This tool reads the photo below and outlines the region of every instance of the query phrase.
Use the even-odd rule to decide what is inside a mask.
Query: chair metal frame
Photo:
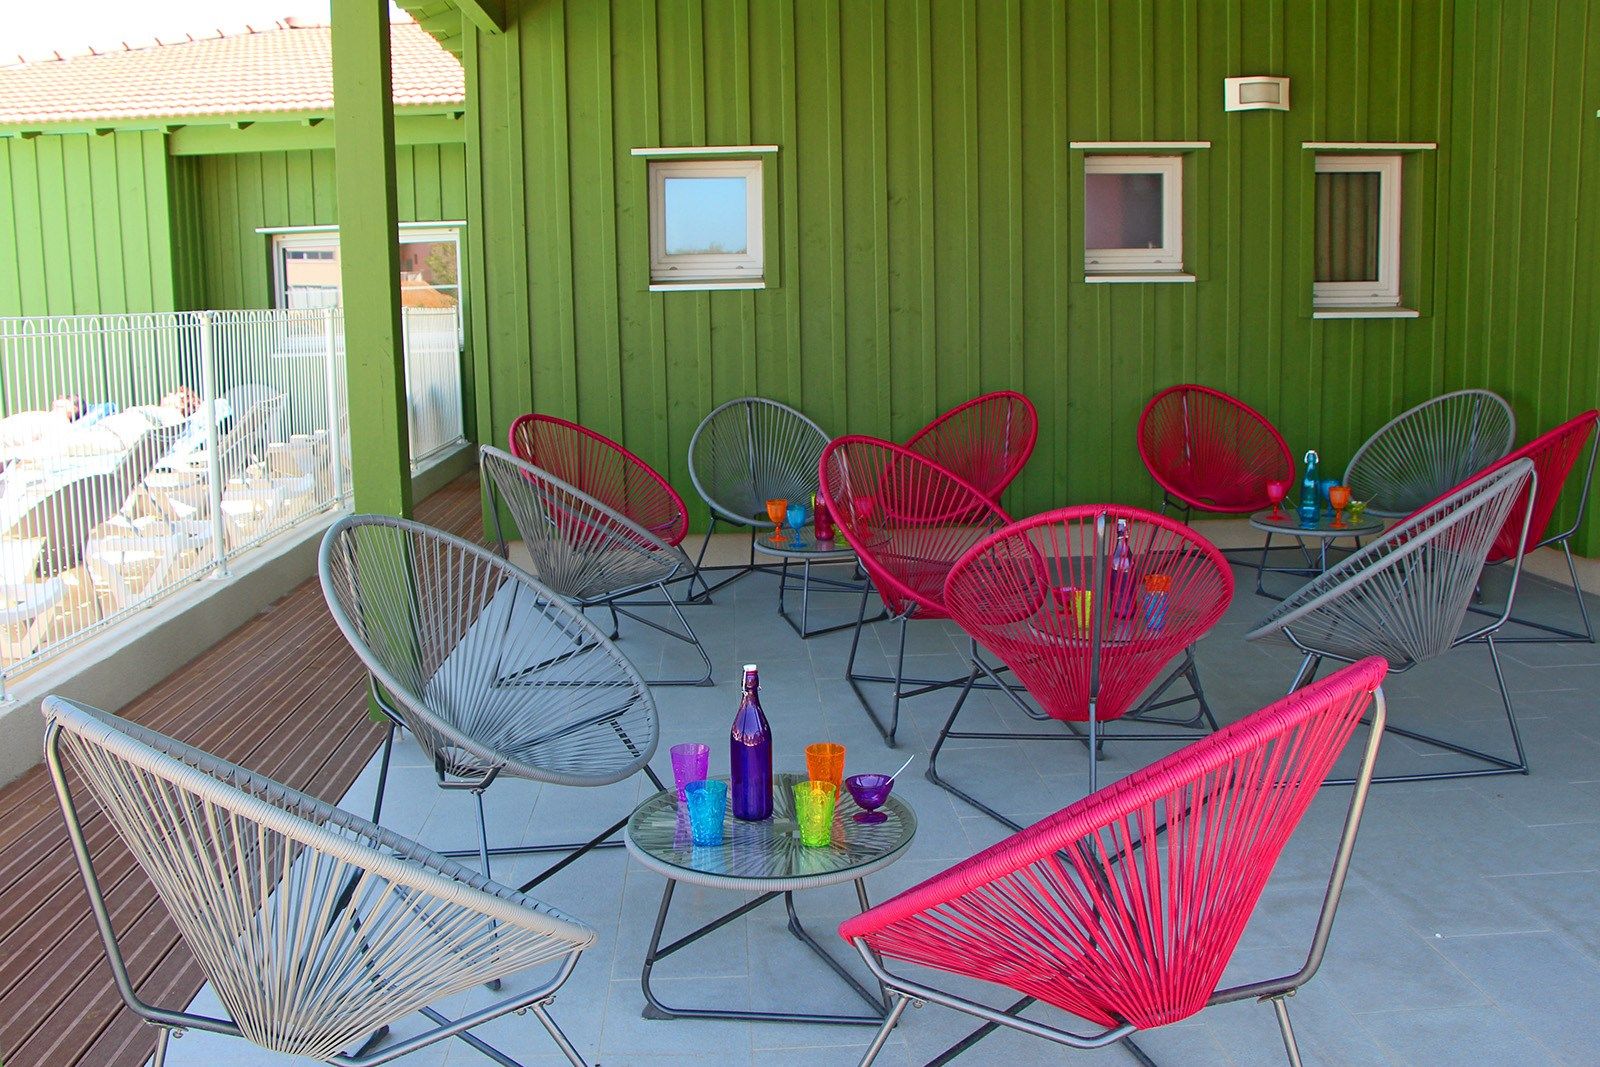
[[[1304,656],[1288,692],[1311,683],[1324,659],[1347,663],[1372,655],[1384,656],[1395,676],[1468,643],[1482,643],[1487,649],[1513,745],[1514,757],[1500,756],[1390,723],[1387,731],[1419,743],[1467,757],[1483,766],[1445,771],[1376,775],[1374,782],[1424,781],[1528,773],[1528,763],[1494,638],[1510,616],[1523,561],[1516,559],[1504,608],[1484,625],[1462,632],[1462,625],[1492,542],[1523,495],[1537,493],[1537,474],[1531,461],[1519,458],[1483,473],[1403,521],[1288,597],[1245,635],[1247,640],[1262,640],[1281,633]],[[1424,595],[1438,589],[1443,603],[1407,604],[1403,597]],[[1524,507],[1521,523],[1524,540],[1530,509]],[[1321,639],[1308,631],[1321,629]]]
[[[500,503],[508,509],[540,581],[580,609],[607,607],[612,621],[611,641],[620,639],[620,615],[693,647],[705,669],[696,677],[652,679],[648,684],[662,686],[712,686],[713,667],[708,653],[670,591],[669,584],[695,572],[684,551],[598,499],[549,472],[500,449],[485,445],[480,448],[480,481],[500,557],[509,559],[509,544],[502,527]],[[638,613],[644,607],[668,607],[681,629],[666,626]],[[658,601],[630,599],[653,590],[660,594]]]
[[[1541,435],[1506,458],[1541,457],[1578,423],[1588,422],[1588,459],[1584,467],[1579,498],[1572,522],[1565,529],[1550,535],[1546,528],[1575,466],[1567,469],[1558,480],[1554,478],[1554,471],[1547,471],[1541,483],[1544,492],[1552,495],[1548,502],[1530,498],[1528,531],[1521,543],[1525,546],[1519,557],[1539,548],[1559,545],[1564,555],[1582,628],[1578,631],[1513,615],[1507,620],[1511,624],[1542,632],[1545,636],[1514,634],[1499,636],[1500,643],[1559,643],[1585,641],[1595,643],[1596,636],[1570,544],[1585,518],[1600,446],[1600,410],[1591,409]],[[1502,548],[1506,535],[1503,531],[1502,536],[1491,550],[1489,566],[1501,566],[1514,554]],[[1493,610],[1474,605],[1471,611],[1493,615]],[[1549,509],[1543,517],[1538,514],[1546,503]],[[1527,537],[1535,537],[1536,543],[1527,546]]]
[[[1055,871],[1079,870],[1084,893],[1097,901],[1079,921],[1089,922],[1119,902],[1111,871],[1120,866],[1131,872],[1159,873],[1166,864],[1147,864],[1134,850],[1145,854],[1168,823],[1151,824],[1152,815],[1136,819],[1143,831],[1134,839],[1117,831],[1141,811],[1155,812],[1156,801],[1173,797],[1229,763],[1256,753],[1283,735],[1267,732],[1279,724],[1317,713],[1312,700],[1348,698],[1351,703],[1339,713],[1353,720],[1370,707],[1369,731],[1308,951],[1296,971],[1214,989],[1198,1006],[1166,1011],[1180,1018],[1212,1006],[1251,999],[1272,1004],[1290,1066],[1300,1067],[1301,1059],[1286,1001],[1316,975],[1322,963],[1348,874],[1386,721],[1382,661],[1373,659],[1318,684],[1318,689],[1292,695],[1098,792],[841,926],[840,934],[853,945],[895,1004],[859,1063],[871,1066],[907,1007],[935,1003],[984,1020],[982,1025],[929,1062],[944,1065],[1001,1026],[1074,1049],[1090,1050],[1118,1043],[1144,1065],[1153,1062],[1132,1039],[1144,1027],[1115,1015],[1097,1031],[1082,1033],[1027,1019],[1020,1014],[1038,999],[1030,993],[1004,1008],[996,1008],[891,971],[871,939],[902,917],[937,929],[953,920],[934,916],[931,889],[950,890],[949,899],[994,887],[996,895],[1023,893],[1032,885],[1039,906],[1030,910],[1027,935],[1031,944],[1069,943],[1086,955],[1096,949],[1095,927],[1056,931],[1051,910],[1060,894],[1036,868],[1052,859]],[[1005,919],[1005,904],[997,899],[976,924],[975,938]],[[1338,749],[1347,749],[1356,722],[1337,723],[1346,733]],[[914,908],[910,897],[927,894],[929,902]],[[1284,842],[1300,822],[1296,814],[1283,835]],[[1022,976],[1027,960],[1018,958],[1014,972]],[[1124,988],[1121,999],[1136,998],[1141,994]],[[1324,780],[1336,751],[1320,769]],[[992,976],[972,974],[981,980],[1003,981]],[[1205,803],[1190,792],[1190,803]],[[1146,1026],[1177,1020],[1165,1017]]]
[[[819,489],[815,482],[818,459],[831,438],[817,423],[793,407],[771,399],[747,395],[721,403],[705,416],[690,439],[687,456],[688,470],[693,487],[709,509],[709,524],[693,564],[703,587],[697,599],[709,599],[713,592],[755,571],[778,575],[781,565],[756,562],[754,545],[760,532],[772,526],[764,511],[767,498],[804,499]],[[749,531],[748,563],[706,568],[703,562],[718,522]],[[718,472],[737,472],[749,511],[744,514],[730,497],[730,486],[715,483]],[[704,582],[707,571],[734,571],[711,586]],[[724,436],[721,423],[743,414],[742,424]],[[778,454],[777,445],[793,448],[789,455]]]
[[[582,611],[522,569],[477,544],[411,520],[379,515],[352,515],[333,523],[322,540],[318,575],[332,617],[368,671],[371,697],[388,722],[371,820],[379,822],[397,727],[410,730],[432,760],[440,789],[471,792],[475,800],[478,848],[441,851],[448,857],[477,855],[487,876],[494,856],[565,852],[565,856],[519,887],[526,892],[597,847],[621,847],[616,835],[626,825],[627,815],[585,842],[489,847],[482,794],[502,775],[556,785],[603,786],[643,773],[657,789],[665,788],[649,764],[660,737],[655,701],[635,667]],[[593,771],[567,765],[544,768],[500,744],[509,735],[485,715],[471,715],[469,734],[452,709],[434,707],[441,691],[484,701],[520,691],[527,707],[565,718],[543,722],[527,742],[555,746],[580,743],[585,730],[609,727],[627,758],[609,757]],[[366,608],[354,545],[363,529],[388,530],[391,546],[378,541],[373,550],[403,556],[407,573],[381,575],[390,596],[402,595],[393,587],[405,582],[410,618],[385,625],[379,604],[372,604],[375,630],[359,615]],[[461,680],[446,671],[451,655],[473,636],[488,647],[470,650],[465,672],[476,668],[483,678]],[[445,565],[431,580],[451,603],[434,603],[431,595],[441,592],[419,578],[414,557],[420,546]],[[551,647],[505,649],[505,641],[532,642],[549,639]],[[460,618],[478,595],[489,599],[473,619]],[[496,610],[494,598],[508,590],[511,600]],[[369,630],[383,642],[387,656],[374,649]],[[487,644],[497,635],[473,632],[480,627],[497,630],[499,645]],[[567,697],[557,702],[540,691],[542,686]],[[598,694],[612,694],[610,701],[590,708]],[[532,662],[509,661],[514,651]],[[519,608],[526,611],[518,625],[512,624]],[[442,647],[455,635],[453,648]]]
[[[984,622],[1022,623],[1029,617],[1049,618],[1040,627],[1038,644],[1072,647],[1051,596],[1052,575],[1035,538],[1040,536],[1054,547],[1070,548],[1074,530],[1081,532],[1084,521],[1093,517],[1093,538],[1088,557],[1091,596],[1088,637],[1083,649],[1089,659],[1085,718],[1049,714],[1050,698],[1070,695],[1059,691],[1067,678],[1055,670],[1048,680],[1056,692],[1043,695],[1029,691],[1047,712],[1033,719],[1067,726],[1067,732],[957,731],[954,726],[980,674],[999,682],[981,658],[974,655],[972,670],[932,747],[924,777],[1014,831],[1022,826],[949,781],[938,771],[938,758],[948,740],[1079,741],[1088,750],[1088,788],[1091,793],[1098,787],[1098,765],[1106,741],[1192,742],[1194,734],[1108,731],[1108,723],[1118,720],[1188,729],[1218,729],[1201,684],[1193,643],[1217,624],[1231,603],[1235,584],[1232,572],[1220,550],[1188,526],[1142,509],[1124,506],[1080,505],[1047,512],[1006,526],[970,548],[952,567],[944,589],[952,618],[968,632],[976,647],[985,648],[1004,664],[1008,657],[984,642]],[[1116,683],[1122,688],[1111,697],[1125,707],[1105,707],[1106,643],[1118,625],[1104,590],[1115,537],[1107,522],[1126,518],[1166,537],[1211,567],[1202,574],[1199,566],[1184,576],[1199,584],[1214,574],[1223,596],[1190,625],[1192,639],[1181,644],[1181,659],[1140,703],[1129,707],[1139,691],[1161,674],[1171,656],[1158,663],[1117,663]],[[1012,563],[1019,544],[1027,550],[1027,573],[1043,581],[1036,587],[1037,601],[997,617],[995,591],[969,575],[994,562]],[[1197,707],[1187,720],[1151,714],[1193,700]],[[1189,695],[1165,696],[1180,677],[1188,683]],[[1138,636],[1161,643],[1172,631],[1141,631]],[[1120,647],[1136,649],[1131,633]],[[1037,659],[1031,649],[1017,654]],[[1013,667],[1020,679],[1029,671]],[[1128,678],[1146,679],[1131,687]],[[1066,534],[1064,546],[1056,533]]]
[[[1434,397],[1401,413],[1372,434],[1353,454],[1343,474],[1343,484],[1350,486],[1352,498],[1368,500],[1368,514],[1392,518],[1408,515],[1502,459],[1511,450],[1516,434],[1516,416],[1505,399],[1487,389],[1464,389]]]
[[[947,567],[973,543],[1012,520],[990,496],[926,456],[899,444],[864,435],[846,435],[829,442],[818,461],[819,497],[829,507],[837,528],[850,544],[870,581],[863,586],[844,677],[889,748],[896,748],[901,701],[974,681],[965,675],[944,679],[908,678],[903,671],[908,623],[913,619],[947,619],[943,601],[907,583],[897,572],[907,569],[885,562],[889,557],[911,566]],[[865,625],[887,618],[900,625],[894,675],[867,674],[856,671],[856,658]],[[930,546],[943,554],[938,558],[911,556],[902,551],[881,557],[872,526],[880,514],[900,530],[921,529],[946,543]],[[917,480],[943,482],[943,492],[930,511],[927,500],[900,500],[898,509],[881,496],[888,475],[897,469],[916,472]],[[891,684],[891,705],[886,719],[873,704],[861,684]],[[853,471],[847,452],[866,449],[879,454],[881,469]],[[884,604],[884,614],[870,621],[866,615],[869,597],[875,590]],[[1036,714],[991,673],[985,687],[997,686],[1031,714]],[[872,515],[858,515],[857,499],[870,497]],[[858,476],[871,484],[853,485]],[[971,658],[979,660],[975,644]]]
[[[596,935],[591,928],[372,823],[248,770],[117,717],[52,695],[45,699],[45,756],[94,919],[117,989],[128,1009],[158,1028],[154,1067],[163,1065],[171,1036],[191,1029],[251,1040],[267,1031],[279,1052],[293,1050],[342,1067],[374,1067],[453,1036],[503,1065],[517,1062],[468,1031],[509,1013],[531,1011],[573,1065],[585,1063],[547,1009]],[[223,1018],[146,1002],[134,987],[88,843],[77,797],[66,773],[67,763],[129,846],[225,1004],[244,986],[252,1012]],[[558,969],[550,979],[451,1020],[430,1005],[466,987],[554,962]],[[450,967],[406,976],[408,944],[426,935],[452,954]],[[433,1026],[385,1047],[377,1047],[393,1022],[419,1010]],[[381,1002],[353,1003],[339,992],[364,973]],[[270,961],[252,960],[252,948],[270,940]],[[233,901],[229,909],[206,906],[218,894]],[[293,893],[304,894],[298,919],[290,913]],[[189,856],[186,837],[211,851]],[[319,993],[338,1000],[315,1011]],[[364,1037],[356,1053],[339,1052]],[[472,926],[452,915],[475,914]],[[176,821],[183,834],[161,829]],[[274,1017],[274,1006],[294,1017]]]

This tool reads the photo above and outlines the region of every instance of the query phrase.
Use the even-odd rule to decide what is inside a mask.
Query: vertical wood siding
[[[173,310],[177,286],[169,231],[170,217],[169,163],[163,133],[118,132],[100,136],[85,134],[0,139],[0,316]]]
[[[610,3],[524,3],[512,32],[465,42],[476,112],[471,137],[473,222],[488,238],[472,268],[481,286],[480,414],[496,436],[529,407],[573,417],[627,442],[689,492],[684,456],[694,425],[715,402],[753,392],[795,403],[832,431],[904,436],[938,411],[989,388],[1020,387],[1041,407],[1039,452],[1007,501],[1019,515],[1068,501],[1156,499],[1133,445],[1137,412],[1158,387],[1190,379],[1235,392],[1276,421],[1297,451],[1316,446],[1336,470],[1367,435],[1398,411],[1447,389],[1487,385],[1513,401],[1525,438],[1600,401],[1600,256],[1600,0],[1501,5],[1425,0],[616,0]],[[644,145],[778,143],[768,179],[779,184],[778,286],[758,292],[649,293],[645,163],[628,152]],[[1423,313],[1414,320],[1310,319],[1313,160],[1302,141],[1438,141],[1405,161],[1404,302]],[[1070,140],[1210,140],[1214,147],[1186,156],[1186,251],[1197,284],[1085,285],[1082,270],[1082,163]],[[1253,72],[1293,78],[1292,112],[1224,113],[1222,79]],[[1582,544],[1600,552],[1600,519],[1591,518]]]
[[[181,247],[180,261],[198,263],[199,275],[191,307],[260,308],[272,306],[272,278],[269,237],[255,232],[260,227],[330,225],[338,223],[332,150],[306,150],[185,157],[174,162],[193,169],[192,180],[177,183],[187,199],[184,225],[174,230],[174,240]],[[401,146],[396,149],[399,213],[402,221],[465,220],[467,213],[464,145]],[[470,234],[463,232],[463,244],[470,244]]]

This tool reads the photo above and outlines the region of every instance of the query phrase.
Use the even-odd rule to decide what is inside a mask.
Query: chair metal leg
[[[906,1008],[911,1002],[910,997],[895,991],[892,995],[896,1001],[859,1062],[859,1067],[870,1067],[880,1053],[890,1034],[898,1023]]]
[[[529,1010],[533,1012],[570,1062],[575,1067],[586,1067],[586,1062],[550,1015],[546,1007],[555,1000],[553,996],[530,1006]]]
[[[626,602],[619,604],[615,601],[608,602],[614,623],[619,613],[639,623],[692,646],[700,657],[705,671],[698,677],[655,679],[646,680],[649,686],[714,686],[712,663],[700,639],[667,588],[666,582],[656,584],[663,598],[659,604],[670,608],[681,629],[677,630],[643,617],[630,609],[630,605]],[[614,631],[613,641],[617,636]]]
[[[396,728],[391,720],[387,725],[372,813],[371,822],[377,825],[381,825],[380,817],[391,760]]]
[[[907,678],[904,673],[906,630],[910,620],[910,615],[899,615],[900,631],[894,675],[890,676],[856,673],[855,662],[862,631],[867,622],[865,612],[871,590],[868,586],[863,591],[844,676],[863,708],[890,748],[897,747],[897,730],[900,705],[903,700],[962,685],[967,681],[965,676],[943,679]],[[887,723],[869,699],[861,683],[888,684],[892,686],[892,704]],[[987,684],[979,687],[989,688]]]
[[[157,1026],[157,1040],[152,1062],[152,1067],[164,1067],[169,1043],[171,1036],[171,1028],[166,1026]]]
[[[1302,1062],[1286,1003],[1287,995],[1271,998],[1272,1003],[1284,1042],[1289,1063],[1293,1067],[1302,1067]]]
[[[1584,597],[1574,558],[1567,540],[1562,540],[1560,544],[1565,557],[1582,627],[1581,631],[1568,629],[1514,615],[1507,617],[1507,623],[1532,630],[1540,631],[1540,635],[1510,635],[1500,634],[1499,639],[1502,643],[1542,643],[1595,642],[1596,636]],[[1474,605],[1471,609],[1474,613],[1493,617],[1498,615],[1499,611]]]

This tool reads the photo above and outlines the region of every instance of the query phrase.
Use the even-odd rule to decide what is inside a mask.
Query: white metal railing
[[[349,492],[348,410],[342,313],[336,308],[0,318],[0,696],[7,679],[40,661],[140,612],[162,598],[210,575],[225,575],[237,556],[344,502]],[[454,309],[404,310],[414,465],[462,438],[458,335]]]

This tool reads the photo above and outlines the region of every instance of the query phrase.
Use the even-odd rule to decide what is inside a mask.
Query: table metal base
[[[819,591],[861,593],[867,584],[864,575],[859,581],[845,580],[827,577],[812,577],[811,570],[814,562],[810,559],[801,559],[802,571],[800,580],[801,606],[799,622],[786,610],[785,599],[790,583],[789,573],[791,558],[782,559],[777,612],[802,639],[840,631],[856,625],[854,620],[812,629],[808,623],[810,590],[813,581],[824,588]],[[858,566],[853,558],[817,561],[818,565],[837,565],[848,564],[854,567]],[[883,621],[889,617],[886,609],[867,622]]]
[[[646,1002],[643,1017],[651,1019],[689,1018],[880,1026],[889,1012],[889,996],[880,984],[876,995],[848,972],[840,962],[817,942],[802,925],[794,907],[793,891],[776,891],[765,893],[662,947],[661,940],[677,881],[668,878],[641,972],[641,986]],[[748,1009],[678,1007],[665,1004],[655,994],[650,983],[655,963],[780,896],[784,899],[789,931],[848,985],[871,1008],[871,1014],[853,1015],[779,1012]],[[863,912],[871,906],[862,879],[854,879],[858,900]]]
[[[1285,597],[1265,590],[1263,580],[1266,573],[1289,574],[1304,578],[1318,577],[1328,569],[1328,555],[1330,544],[1347,536],[1355,542],[1355,552],[1362,547],[1362,534],[1350,534],[1339,537],[1315,537],[1318,542],[1316,553],[1307,546],[1305,537],[1295,536],[1291,531],[1282,533],[1294,539],[1305,560],[1303,566],[1268,566],[1267,562],[1273,536],[1272,532],[1267,532],[1260,552],[1259,562],[1253,567],[1257,570],[1256,595],[1280,601]]]

